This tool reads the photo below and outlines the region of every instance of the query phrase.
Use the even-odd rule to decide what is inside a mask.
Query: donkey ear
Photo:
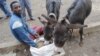
[[[67,23],[65,18],[64,17],[61,21],[61,24],[63,24]]]
[[[87,25],[75,24],[68,24],[68,28],[72,29],[83,28],[83,27],[87,27]]]
[[[45,25],[49,22],[48,21],[40,17],[38,17],[39,21],[44,25]]]
[[[49,17],[43,14],[40,16],[42,16],[49,22],[47,23],[56,24],[57,22],[57,20],[53,19],[52,19]]]
[[[62,21],[61,19],[61,22],[62,24],[67,22],[66,21],[64,18]]]
[[[47,21],[50,21],[49,17],[43,14],[40,16],[44,17]]]

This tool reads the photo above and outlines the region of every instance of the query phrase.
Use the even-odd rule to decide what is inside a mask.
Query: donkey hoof
[[[83,42],[80,42],[79,45],[81,48],[83,46]]]

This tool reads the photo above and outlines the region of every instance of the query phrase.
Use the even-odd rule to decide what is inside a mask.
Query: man
[[[15,1],[10,4],[11,8],[11,9],[13,13],[10,20],[10,28],[13,34],[19,41],[24,43],[30,46],[31,46],[35,47],[36,45],[36,44],[33,40],[32,36],[37,38],[38,37],[37,30],[33,29],[30,29],[26,23],[26,22],[23,18],[22,16],[21,18],[21,8],[20,4],[16,1]],[[39,30],[41,27],[38,29]]]
[[[0,0],[0,8],[2,9],[6,16],[6,19],[8,19],[11,15],[9,7],[6,2],[6,0]],[[1,18],[3,18],[2,16]]]
[[[22,10],[22,15],[26,20],[26,16],[25,9],[26,8],[30,19],[28,20],[34,20],[34,19],[32,15],[32,8],[31,8],[29,0],[19,0],[20,3],[23,11]]]

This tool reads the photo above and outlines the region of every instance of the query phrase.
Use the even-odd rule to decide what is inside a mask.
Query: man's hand
[[[36,39],[39,38],[39,34],[37,32],[34,36]]]

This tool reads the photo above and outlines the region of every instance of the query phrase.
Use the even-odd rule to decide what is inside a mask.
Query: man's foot
[[[84,43],[82,41],[81,43],[80,41],[79,46],[82,47]]]
[[[30,20],[35,20],[35,18],[33,17],[31,17]]]
[[[6,19],[9,19],[10,17],[11,16],[6,16],[5,20]]]
[[[30,20],[34,20],[36,19],[30,18]]]
[[[33,18],[31,18],[26,21],[33,21],[31,20],[35,21],[35,19]]]
[[[0,17],[0,19],[3,19],[5,17]]]

